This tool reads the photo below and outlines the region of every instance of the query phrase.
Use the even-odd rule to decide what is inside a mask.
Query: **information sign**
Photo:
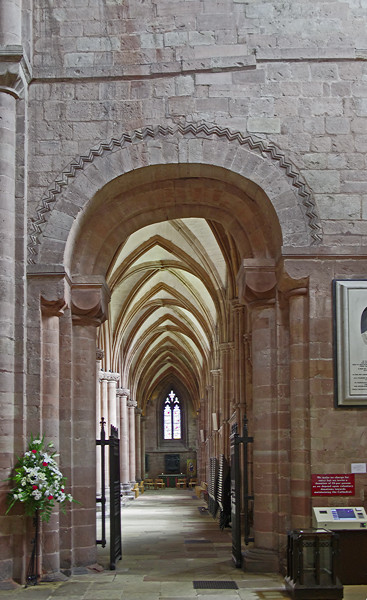
[[[312,496],[344,496],[355,495],[355,474],[311,474]]]

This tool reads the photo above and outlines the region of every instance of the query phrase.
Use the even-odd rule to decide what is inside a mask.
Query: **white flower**
[[[38,439],[34,440],[33,439],[33,444],[37,444],[37,445],[42,443],[42,440]]]

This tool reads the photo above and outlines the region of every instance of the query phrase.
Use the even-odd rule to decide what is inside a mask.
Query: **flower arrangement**
[[[74,501],[71,495],[65,493],[65,485],[66,479],[62,474],[55,460],[58,455],[52,451],[53,446],[52,442],[45,444],[44,437],[34,439],[31,435],[31,440],[29,444],[28,449],[20,459],[19,457],[13,475],[8,479],[15,482],[15,486],[9,491],[9,506],[6,512],[6,515],[17,501],[24,503],[26,514],[33,516],[37,510],[43,521],[48,521],[56,502],[60,503],[60,509],[65,513],[65,505],[67,501]]]

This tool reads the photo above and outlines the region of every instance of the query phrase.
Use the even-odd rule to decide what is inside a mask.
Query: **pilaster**
[[[258,561],[254,560],[254,553],[261,553],[265,558],[260,570],[277,570],[278,532],[278,483],[279,461],[277,441],[278,437],[277,392],[276,384],[277,380],[276,298],[277,280],[275,262],[267,259],[250,259],[244,261],[238,274],[239,300],[246,304],[249,315],[249,326],[251,333],[252,379],[252,426],[254,441],[253,455],[254,489],[255,500],[254,505],[254,526],[255,548],[245,552],[244,559],[245,570],[259,569]]]

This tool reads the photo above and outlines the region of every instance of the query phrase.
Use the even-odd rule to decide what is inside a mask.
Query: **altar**
[[[161,474],[160,476],[165,482],[167,488],[170,487],[176,487],[176,483],[178,478],[182,478],[186,477],[186,475],[182,473],[178,473],[176,474]]]

